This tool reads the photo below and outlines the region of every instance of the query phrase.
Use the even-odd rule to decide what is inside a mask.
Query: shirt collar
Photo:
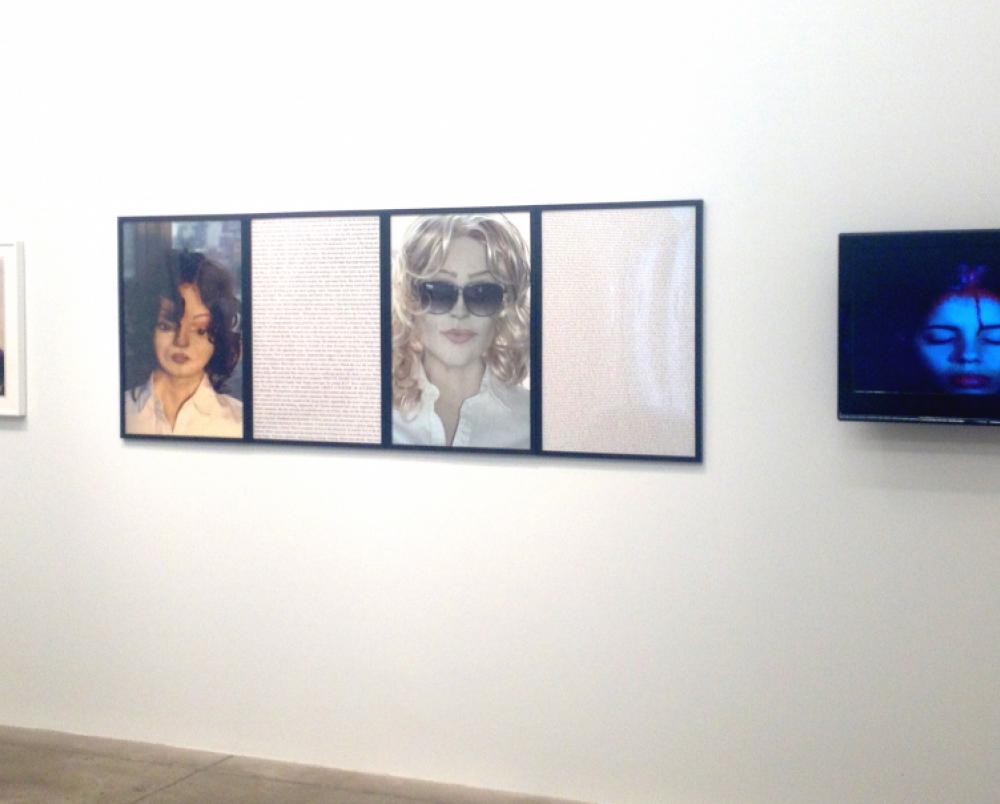
[[[207,374],[205,374],[194,394],[184,404],[192,404],[199,414],[208,416],[215,415],[221,412],[222,408],[217,395],[212,387]],[[162,414],[162,403],[153,390],[153,373],[146,384],[140,389],[136,401],[137,407],[141,410],[150,402],[155,405],[155,409]]]
[[[149,379],[144,385],[139,388],[135,398],[136,405],[139,410],[142,411],[153,396],[153,375],[151,374]]]
[[[426,375],[422,362],[418,359],[416,362],[417,372],[417,381],[420,392],[420,406],[425,409],[433,407],[440,395],[438,387],[430,382]]]
[[[202,413],[206,415],[218,415],[222,410],[222,406],[216,393],[206,373],[191,400],[197,409]]]
[[[492,396],[495,400],[506,407],[511,407],[508,402],[511,389],[498,379],[488,364],[482,378],[479,391],[472,399],[480,398],[486,395]],[[427,377],[421,362],[417,362],[418,373],[417,378],[418,386],[421,392],[420,401],[421,408],[425,409],[433,407],[440,395],[440,391]]]

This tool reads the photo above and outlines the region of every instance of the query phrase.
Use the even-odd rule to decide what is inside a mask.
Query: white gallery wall
[[[88,5],[20,4],[3,12],[0,234],[26,242],[28,418],[0,423],[0,723],[132,739],[605,802],[988,802],[1000,786],[1000,430],[838,422],[835,415],[838,232],[1000,226],[1000,6],[991,2],[759,3],[610,4],[600,11],[518,3],[337,6]],[[704,464],[694,465],[380,453],[346,449],[120,441],[116,216],[704,198]]]

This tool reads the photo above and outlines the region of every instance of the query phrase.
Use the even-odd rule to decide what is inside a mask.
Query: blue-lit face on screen
[[[917,348],[939,387],[948,393],[984,395],[1000,393],[1000,300],[986,293],[948,295],[933,307],[916,339]]]

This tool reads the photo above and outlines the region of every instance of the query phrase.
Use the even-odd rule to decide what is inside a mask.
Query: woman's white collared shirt
[[[241,438],[243,434],[243,407],[240,401],[227,395],[215,392],[207,376],[204,376],[196,391],[181,407],[172,428],[164,413],[161,401],[153,390],[152,375],[146,384],[125,394],[125,429],[127,434],[154,435],[201,436],[231,438]]]
[[[522,386],[508,386],[498,380],[488,367],[484,373],[479,392],[463,402],[452,446],[504,449],[528,449],[530,445],[530,392]],[[444,424],[433,408],[441,392],[421,372],[418,382],[421,394],[417,408],[407,413],[393,409],[393,445],[447,446]]]

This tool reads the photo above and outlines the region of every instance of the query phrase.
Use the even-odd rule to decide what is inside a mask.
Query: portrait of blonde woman
[[[510,449],[530,448],[530,393],[527,386],[530,346],[530,260],[526,238],[527,214],[520,228],[502,214],[443,214],[417,218],[408,225],[397,246],[394,232],[391,301],[392,343],[392,440],[397,445]]]

